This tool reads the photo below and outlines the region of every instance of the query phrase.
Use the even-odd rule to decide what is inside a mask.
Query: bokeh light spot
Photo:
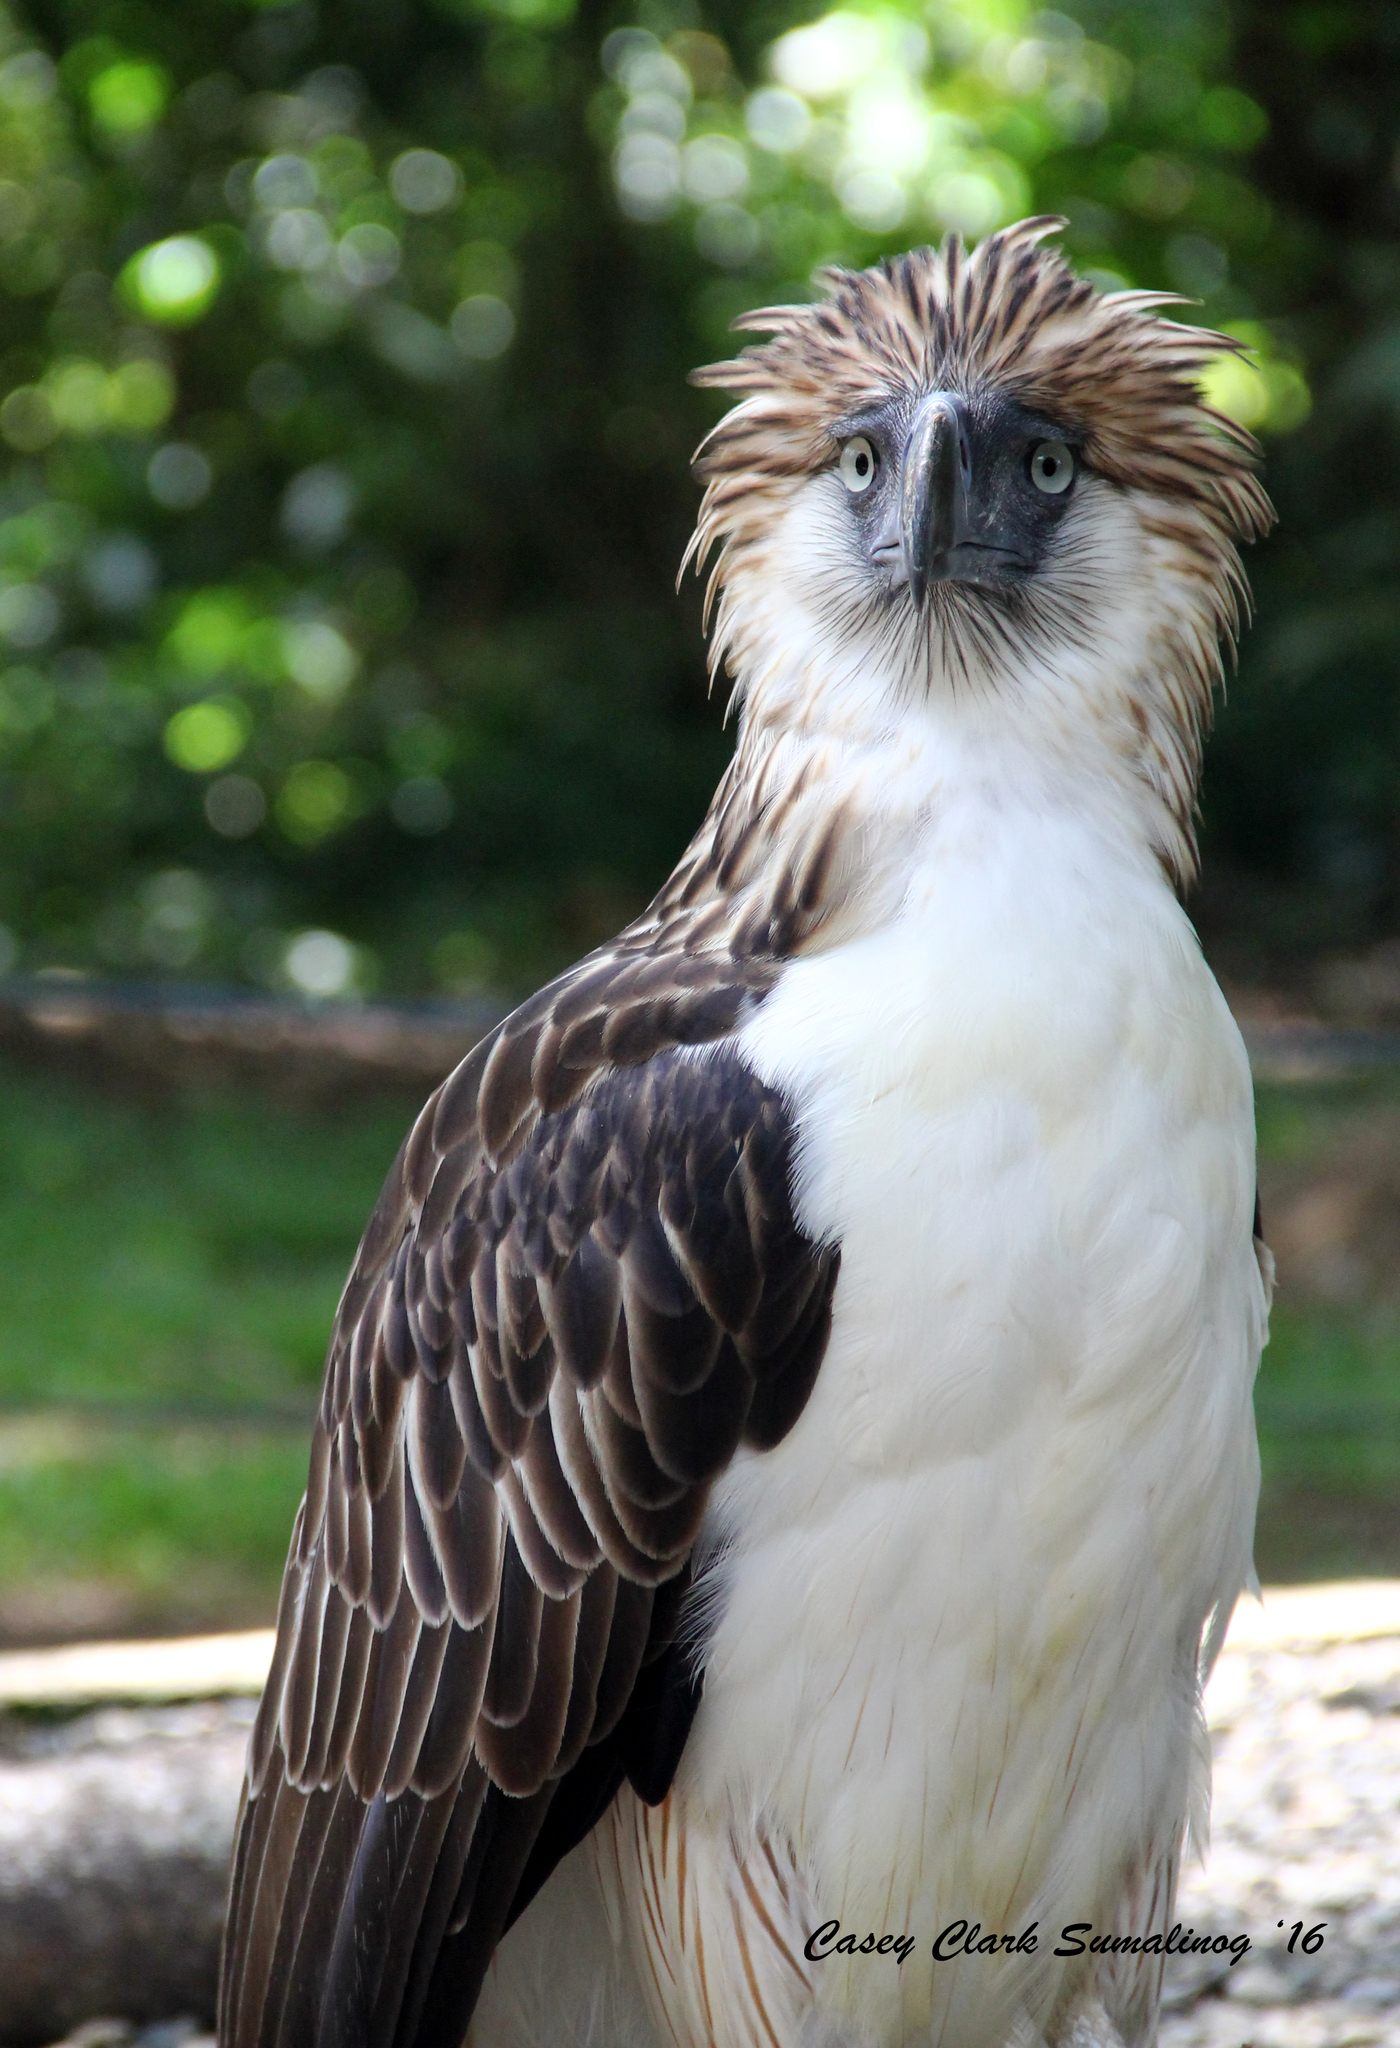
[[[219,284],[219,265],[209,244],[195,235],[176,235],[150,246],[131,259],[121,274],[122,289],[144,316],[160,324],[183,325],[199,320],[211,305]]]
[[[107,375],[100,363],[80,359],[60,362],[52,368],[46,380],[46,385],[56,418],[63,430],[80,435],[92,435],[103,431],[108,424]]]
[[[622,136],[657,135],[672,143],[679,143],[685,135],[687,123],[685,107],[673,94],[659,91],[634,94],[622,116],[620,126]]]
[[[614,156],[614,176],[620,208],[628,217],[643,221],[660,220],[673,211],[680,199],[682,183],[681,158],[676,142],[656,133],[625,133]]]
[[[215,900],[210,884],[196,872],[184,869],[171,869],[152,876],[140,891],[141,922],[139,943],[141,952],[161,967],[173,970],[187,969],[202,949]]]
[[[325,262],[333,246],[330,231],[319,213],[309,208],[292,208],[280,211],[273,216],[266,230],[265,245],[268,257],[275,267],[288,271],[313,269]]]
[[[1002,195],[991,178],[974,171],[947,173],[933,182],[930,197],[939,220],[949,228],[969,238],[979,236],[997,224],[1003,213]]]
[[[7,60],[0,69],[0,104],[17,113],[29,112],[43,105],[54,96],[58,81],[56,68],[51,59],[40,50],[24,50]]]
[[[645,46],[639,46],[625,60],[619,75],[635,104],[644,97],[656,94],[669,96],[683,107],[689,106],[693,96],[693,84],[685,67],[650,38]]]
[[[1212,87],[1202,94],[1196,110],[1196,127],[1203,141],[1216,148],[1245,154],[1257,147],[1268,135],[1270,124],[1268,114],[1254,99],[1232,86],[1221,84]]]
[[[258,205],[270,211],[309,207],[318,196],[319,180],[315,166],[302,155],[286,152],[271,156],[259,166],[252,179],[253,196]]]
[[[454,808],[451,792],[438,776],[420,775],[406,780],[397,787],[390,800],[390,812],[396,824],[410,835],[426,837],[441,832],[451,822]]]
[[[23,385],[10,392],[0,407],[0,433],[11,447],[24,454],[36,454],[50,443],[61,429],[48,395],[36,385]]]
[[[10,178],[0,179],[0,243],[8,244],[22,236],[33,224],[36,211],[35,197],[31,189]]]
[[[349,777],[337,764],[323,760],[312,759],[298,763],[289,773],[278,793],[275,806],[277,821],[285,835],[295,843],[310,845],[333,831],[347,819],[351,807],[352,789]]]
[[[1219,355],[1201,372],[1199,383],[1209,404],[1252,431],[1280,436],[1294,430],[1308,418],[1311,410],[1311,394],[1302,371],[1294,365],[1276,360],[1262,352],[1270,346],[1267,331],[1258,323],[1243,323],[1231,332],[1258,352],[1251,357]]]
[[[907,207],[907,195],[901,182],[886,172],[857,164],[838,176],[835,186],[836,194],[845,213],[858,225],[873,233],[889,233],[901,223]]]
[[[179,767],[191,773],[208,774],[225,767],[241,753],[251,735],[252,723],[248,710],[238,699],[218,696],[189,705],[174,714],[164,727],[164,747],[169,758]]]
[[[155,431],[166,422],[174,408],[176,393],[175,379],[163,363],[147,357],[137,357],[118,366],[107,379],[106,402],[109,420],[118,430],[138,435]]]
[[[339,465],[327,462],[310,466],[293,477],[285,489],[279,510],[279,523],[289,539],[311,553],[325,553],[340,543],[348,533],[356,497],[350,478]]]
[[[171,511],[187,511],[202,503],[209,493],[213,479],[212,466],[203,451],[187,443],[171,442],[158,449],[151,458],[146,471],[147,488],[156,503]]]
[[[396,201],[407,212],[425,215],[440,211],[452,204],[461,189],[461,176],[456,166],[449,158],[432,149],[416,148],[401,153],[392,163],[389,174],[390,189]]]
[[[401,258],[400,243],[392,230],[376,222],[363,222],[350,228],[341,239],[338,252],[340,271],[354,289],[368,290],[388,282],[398,271]]]
[[[95,125],[110,137],[123,140],[145,134],[160,118],[169,100],[170,82],[164,70],[154,63],[128,59],[108,66],[91,80],[88,87],[89,106]]]
[[[515,315],[504,301],[490,293],[475,293],[464,299],[454,311],[450,324],[451,337],[463,354],[474,360],[491,360],[501,356],[510,345],[516,330]]]
[[[746,122],[749,134],[758,146],[774,154],[790,154],[802,148],[811,133],[813,123],[811,110],[805,101],[795,93],[782,87],[767,87],[752,94],[746,107]]]
[[[414,381],[428,384],[455,381],[462,369],[461,353],[454,345],[447,331],[415,308],[388,297],[376,301],[367,311],[366,326],[373,349],[380,358]]]
[[[288,673],[311,697],[328,704],[338,701],[350,684],[358,668],[358,658],[353,648],[334,627],[323,621],[291,621],[284,625],[282,631],[284,657]]]
[[[25,649],[40,647],[53,638],[58,629],[61,618],[59,603],[53,592],[42,584],[21,582],[0,591],[0,637],[9,645]]]
[[[604,38],[601,48],[601,63],[606,74],[620,84],[626,85],[631,67],[639,57],[659,53],[660,43],[652,32],[639,26],[624,26],[612,31]]]
[[[310,997],[325,998],[344,994],[353,987],[356,964],[355,949],[347,940],[332,931],[313,929],[298,934],[287,945],[283,962],[286,976],[299,991]]]
[[[849,88],[874,67],[880,56],[880,32],[877,22],[839,10],[810,25],[789,32],[775,43],[770,56],[774,75],[782,85],[807,99],[830,98]]]
[[[518,266],[508,250],[500,243],[487,239],[478,239],[464,243],[457,256],[458,289],[463,297],[476,293],[488,293],[508,302],[514,297],[519,281]]]
[[[572,19],[576,11],[576,0],[479,0],[483,11],[516,25],[533,28],[561,26]]]
[[[722,201],[705,207],[697,217],[695,225],[695,242],[701,254],[721,267],[736,269],[750,261],[757,251],[760,240],[759,224],[743,207]]]
[[[705,134],[686,144],[682,158],[682,176],[686,196],[701,205],[716,201],[742,199],[748,188],[750,175],[747,157],[743,147],[731,137],[717,134]]]
[[[99,610],[119,616],[137,612],[154,596],[159,580],[158,560],[147,544],[136,534],[118,533],[103,539],[87,552],[82,564],[82,583],[89,597]]]
[[[1123,172],[1120,188],[1122,199],[1131,210],[1149,219],[1166,220],[1181,213],[1192,197],[1195,181],[1191,170],[1177,159],[1150,153],[1135,158]]]
[[[263,790],[253,778],[242,774],[227,774],[219,777],[207,787],[204,797],[204,810],[212,829],[224,838],[243,839],[255,833],[264,821],[267,813],[267,803]]]
[[[197,593],[189,599],[167,638],[167,648],[183,668],[199,678],[212,678],[233,664],[239,654],[250,619],[248,603],[235,591],[208,590]]]

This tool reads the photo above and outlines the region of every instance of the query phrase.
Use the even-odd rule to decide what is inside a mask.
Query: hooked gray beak
[[[946,578],[951,572],[950,555],[967,537],[967,500],[970,468],[969,423],[965,401],[952,393],[934,392],[923,401],[907,441],[902,462],[900,515],[902,548],[909,587],[916,607],[922,608],[930,582]]]

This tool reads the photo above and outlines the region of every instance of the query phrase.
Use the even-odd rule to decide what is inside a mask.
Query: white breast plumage
[[[1197,1655],[1207,1615],[1246,1578],[1257,1475],[1249,1402],[1266,1307],[1249,1231],[1254,1192],[1250,1082],[1240,1038],[1171,893],[1146,864],[1119,858],[1072,818],[1038,820],[1001,809],[996,817],[944,816],[922,853],[904,915],[882,934],[793,965],[746,1032],[745,1053],[797,1108],[800,1211],[809,1230],[842,1245],[832,1345],[804,1420],[775,1454],[742,1462],[720,1485],[722,1617],[708,1657],[706,1695],[677,1789],[691,1822],[790,1843],[819,1919],[917,1938],[900,1969],[836,1958],[815,1972],[819,1998],[886,2041],[980,1996],[984,2022],[958,2042],[1002,2040],[1011,2014],[986,1994],[986,1958],[934,1967],[932,1938],[959,1917],[999,1929],[1136,1922],[1154,1889],[1165,1911],[1193,1761]],[[1043,2025],[1065,1985],[1043,1955],[1002,1968],[1001,1985]],[[1074,886],[1087,864],[1097,879],[1090,899]]]

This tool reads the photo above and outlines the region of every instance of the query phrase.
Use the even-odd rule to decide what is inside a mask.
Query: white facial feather
[[[925,709],[968,739],[1037,761],[1045,774],[1078,784],[1100,805],[1131,815],[1142,838],[1175,876],[1189,875],[1194,856],[1189,826],[1200,734],[1185,681],[1213,653],[1216,629],[1206,586],[1155,523],[1156,503],[1088,477],[1064,520],[1053,555],[1026,604],[1026,620],[1000,615],[983,591],[936,593],[932,615],[920,618],[901,592],[894,603],[872,603],[869,571],[845,491],[830,471],[775,487],[769,536],[743,553],[726,596],[733,618],[731,654],[744,715],[742,745],[755,751],[775,736],[823,734],[846,744],[870,745]],[[946,595],[958,609],[986,608],[989,623],[979,640],[959,629],[959,618],[940,616],[936,600]]]

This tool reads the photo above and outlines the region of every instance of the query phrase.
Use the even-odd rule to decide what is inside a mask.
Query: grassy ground
[[[1256,1395],[1264,1478],[1256,1556],[1262,1578],[1272,1581],[1374,1573],[1400,1576],[1400,1072],[1382,1071],[1341,1082],[1260,1086],[1256,1091],[1260,1173],[1266,1232],[1279,1260],[1279,1285]]]
[[[358,1102],[342,1117],[313,1114],[246,1094],[141,1105],[78,1081],[0,1069],[0,1534],[0,1636],[34,1637],[113,1628],[230,1625],[269,1614],[305,1469],[308,1418],[315,1404],[329,1323],[362,1226],[417,1101]]]
[[[358,1103],[338,1117],[238,1094],[141,1104],[79,1081],[0,1068],[0,1640],[32,1640],[112,1630],[234,1626],[271,1617],[289,1525],[304,1481],[307,1422],[318,1388],[326,1331],[361,1227],[417,1102]],[[1266,1479],[1258,1548],[1261,1575],[1274,1580],[1400,1568],[1400,1246],[1365,1239],[1348,1287],[1318,1292],[1305,1230],[1286,1270],[1257,1398]],[[1260,1091],[1261,1174],[1285,1240],[1328,1188],[1365,1203],[1345,1175],[1357,1158],[1392,1157],[1400,1187],[1400,1078],[1327,1087],[1276,1087]]]

